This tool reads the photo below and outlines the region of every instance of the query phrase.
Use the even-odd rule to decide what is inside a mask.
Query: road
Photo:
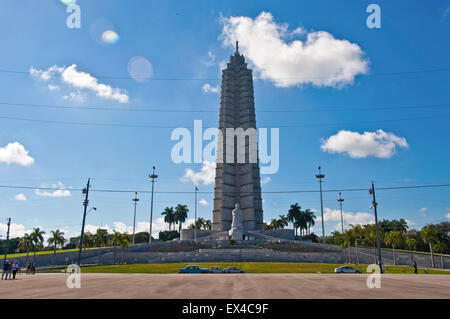
[[[381,275],[381,288],[368,289],[366,283],[368,274],[94,274],[81,274],[81,288],[67,288],[66,283],[68,275],[62,274],[52,274],[20,275],[16,280],[0,281],[0,295],[12,298],[150,298],[175,298],[179,299],[188,298],[193,299],[202,298],[263,298],[288,298],[439,298],[450,299],[450,275],[422,275],[388,274]]]

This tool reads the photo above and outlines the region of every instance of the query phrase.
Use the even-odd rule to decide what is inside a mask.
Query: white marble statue
[[[231,228],[229,231],[229,235],[231,239],[238,240],[243,240],[244,230],[242,219],[242,211],[241,211],[239,203],[235,203],[235,208],[232,212],[232,223]]]

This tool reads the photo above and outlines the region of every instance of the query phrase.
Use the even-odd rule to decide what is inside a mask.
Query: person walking
[[[415,260],[414,259],[413,265],[414,269],[414,273],[417,274],[418,272],[417,268],[417,264]]]
[[[31,264],[28,260],[26,267],[26,275],[29,275],[30,274]]]
[[[9,266],[10,265],[8,260],[6,260],[3,265],[2,279],[3,281],[5,275],[5,280],[9,279],[8,278],[8,274]]]
[[[10,281],[12,278],[12,270],[13,262],[12,262],[10,263],[9,264],[8,274]]]
[[[18,271],[19,265],[17,261],[15,261],[12,265],[12,270],[13,280],[15,280],[17,271]]]
[[[35,275],[36,267],[36,263],[34,262],[32,262],[31,267],[31,272],[34,276]]]

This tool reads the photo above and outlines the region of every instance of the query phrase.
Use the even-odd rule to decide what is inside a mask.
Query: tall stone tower
[[[259,164],[259,160],[256,153],[256,161],[250,162],[249,147],[250,139],[245,139],[245,162],[237,162],[236,157],[236,143],[234,143],[234,160],[230,162],[226,160],[226,154],[233,146],[227,143],[226,128],[241,128],[245,130],[249,128],[256,130],[252,70],[248,69],[244,57],[239,53],[237,41],[235,54],[231,56],[226,68],[222,72],[221,100],[220,104],[219,129],[223,135],[223,139],[219,138],[217,149],[217,159],[223,158],[223,164],[218,160],[216,165],[215,188],[212,231],[229,231],[232,221],[232,211],[238,202],[241,207],[244,230],[253,231],[263,230],[263,218]],[[255,141],[254,149],[257,153],[257,142]]]

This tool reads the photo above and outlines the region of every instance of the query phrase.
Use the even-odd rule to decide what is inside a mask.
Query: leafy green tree
[[[149,232],[139,232],[135,234],[135,242],[136,244],[143,243],[148,243],[149,241]]]
[[[180,237],[180,235],[177,230],[174,230],[170,231],[163,231],[159,232],[159,240],[165,242],[165,241],[169,241]]]
[[[187,218],[187,213],[189,212],[189,208],[188,210],[187,205],[178,204],[175,209],[175,221],[179,226],[178,232],[181,233],[182,223],[184,223],[185,222]]]

